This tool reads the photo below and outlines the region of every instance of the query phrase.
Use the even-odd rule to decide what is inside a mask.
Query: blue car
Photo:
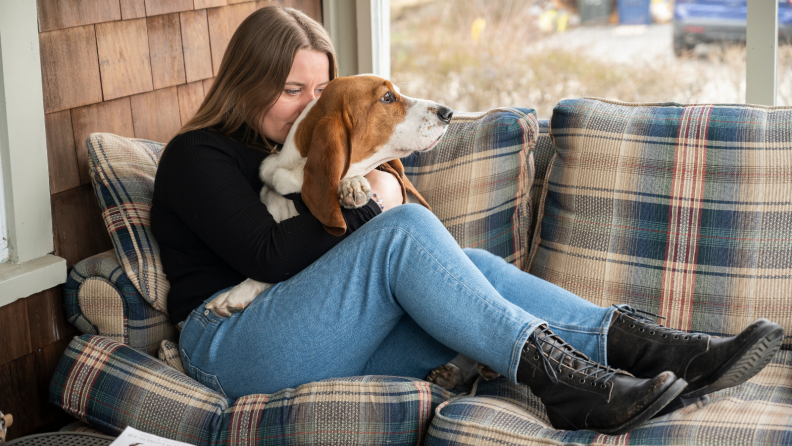
[[[673,29],[673,45],[674,53],[679,56],[693,49],[697,43],[744,43],[746,39],[746,28],[747,0],[676,0],[674,8]],[[779,33],[780,41],[784,43],[792,41],[792,0],[778,0],[779,5]]]

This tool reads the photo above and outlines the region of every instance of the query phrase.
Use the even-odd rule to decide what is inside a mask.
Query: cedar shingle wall
[[[86,137],[94,131],[166,142],[193,115],[211,84],[231,35],[242,20],[258,8],[271,4],[294,7],[321,21],[321,0],[252,1],[248,0],[38,0],[40,44],[55,253],[66,259],[68,267],[85,258],[112,248],[90,183]],[[47,404],[49,381],[66,346],[77,331],[64,319],[62,289],[58,286],[0,308],[0,411],[14,415],[14,424],[9,430],[8,440],[35,433],[56,429],[71,419],[62,412]]]

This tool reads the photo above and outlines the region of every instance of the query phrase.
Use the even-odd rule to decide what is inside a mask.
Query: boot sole
[[[723,389],[735,386],[744,383],[760,372],[772,359],[781,346],[784,332],[782,327],[777,324],[768,321],[765,327],[758,329],[754,336],[754,340],[750,341],[739,351],[712,377],[702,384],[696,384],[693,389],[682,395],[683,398],[690,398],[699,397]]]
[[[642,412],[626,422],[618,426],[607,429],[597,429],[596,431],[606,434],[613,435],[620,435],[631,431],[638,426],[651,418],[660,411],[684,391],[688,385],[686,381],[680,378],[671,385],[668,390],[659,397],[654,403],[649,406]]]

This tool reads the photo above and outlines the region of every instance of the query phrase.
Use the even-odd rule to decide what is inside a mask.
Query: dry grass
[[[704,57],[691,55],[687,58],[617,64],[596,59],[579,49],[538,49],[542,45],[529,45],[544,39],[537,25],[537,18],[531,15],[526,1],[512,0],[439,0],[429,4],[403,8],[393,14],[391,28],[392,47],[391,76],[406,94],[436,100],[457,110],[478,111],[506,105],[535,108],[540,119],[549,117],[555,104],[563,98],[591,96],[631,102],[744,102],[745,80],[745,47],[714,48]],[[478,17],[484,18],[487,24],[477,43],[471,35],[471,24]]]

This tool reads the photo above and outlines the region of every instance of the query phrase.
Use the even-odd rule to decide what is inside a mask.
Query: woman
[[[259,198],[258,168],[265,156],[278,150],[299,114],[337,74],[335,52],[322,26],[291,8],[269,7],[256,11],[242,23],[230,41],[217,76],[200,109],[167,146],[158,168],[151,224],[160,246],[163,266],[171,284],[168,302],[170,318],[181,327],[180,350],[188,375],[233,399],[250,393],[268,393],[325,378],[368,374],[422,376],[462,353],[529,387],[543,399],[554,427],[616,433],[628,431],[660,411],[679,395],[692,397],[740,383],[759,372],[771,350],[752,363],[759,344],[783,335],[779,325],[759,320],[737,337],[719,338],[684,333],[656,325],[627,306],[601,308],[520,270],[483,250],[461,249],[435,216],[420,205],[402,205],[399,179],[377,169],[367,175],[372,189],[382,200],[382,208],[373,201],[358,209],[342,211],[349,230],[341,237],[330,236],[295,195],[300,215],[276,224]],[[228,317],[220,317],[204,307],[215,295],[247,278],[274,284],[241,312]],[[604,366],[622,367],[636,376]]]

